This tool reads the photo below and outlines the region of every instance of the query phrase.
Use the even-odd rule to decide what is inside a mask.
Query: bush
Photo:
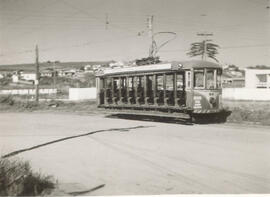
[[[55,188],[55,182],[51,176],[45,176],[38,173],[34,173],[31,169],[29,162],[25,162],[14,159],[11,160],[7,159],[0,159],[0,196],[33,196],[40,195],[46,191],[47,192]]]
[[[230,122],[241,122],[246,121],[251,122],[260,123],[264,125],[270,125],[270,112],[261,110],[252,110],[248,109],[234,108],[232,111],[231,115],[229,116],[227,120]]]
[[[14,105],[15,102],[12,96],[10,95],[3,95],[5,96],[0,96],[0,103],[3,104]]]

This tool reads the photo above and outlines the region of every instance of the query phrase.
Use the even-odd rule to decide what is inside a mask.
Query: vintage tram
[[[216,118],[220,120],[224,120],[224,110],[222,106],[222,95],[221,82],[222,66],[216,63],[205,61],[193,60],[191,61],[175,62],[138,66],[133,66],[121,68],[106,69],[97,75],[97,101],[99,107],[125,109],[148,110],[152,110],[166,112],[177,112],[189,114],[191,118],[195,119]]]

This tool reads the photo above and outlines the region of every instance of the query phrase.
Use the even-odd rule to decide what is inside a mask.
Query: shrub
[[[0,96],[0,103],[3,104],[14,105],[15,102],[12,96],[10,95],[3,95],[5,96]]]
[[[55,188],[55,182],[51,176],[45,176],[38,173],[34,173],[31,168],[29,162],[21,161],[17,159],[8,160],[10,159],[0,159],[0,196],[31,196],[40,195],[44,192]]]

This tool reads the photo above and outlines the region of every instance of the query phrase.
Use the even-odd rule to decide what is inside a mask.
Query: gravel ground
[[[0,113],[0,154],[5,155],[11,152],[60,139],[60,141],[35,148],[18,154],[17,157],[30,161],[33,168],[46,174],[52,174],[59,182],[59,190],[61,194],[66,194],[79,191],[85,191],[79,195],[116,195],[157,194],[198,194],[203,193],[212,194],[243,193],[270,193],[270,127],[225,124],[193,125],[181,120],[177,122],[156,118],[149,118],[143,117],[145,121],[140,121],[141,117],[130,119],[124,119],[125,115],[106,116],[101,114],[37,113]],[[101,188],[91,192],[86,192],[98,186]],[[88,132],[100,131],[94,134]]]

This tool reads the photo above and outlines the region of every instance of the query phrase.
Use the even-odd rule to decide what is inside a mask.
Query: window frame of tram
[[[165,97],[167,101],[166,103],[169,105],[174,105],[174,74],[172,73],[168,74],[166,74],[165,91],[166,89]]]
[[[113,77],[113,88],[112,86],[113,90],[113,92],[112,99],[113,97],[113,102],[117,102],[120,98],[119,97],[120,85],[120,81],[119,77]]]
[[[194,86],[193,84],[194,89],[204,89],[209,90],[220,89],[221,87],[221,69],[213,68],[206,68],[204,69],[194,69],[194,73],[193,78]]]
[[[153,85],[154,75],[146,75],[146,93],[145,98],[146,96],[147,100],[146,102],[149,104],[153,104],[154,102],[154,94],[153,96],[154,92]]]
[[[164,104],[164,85],[163,87],[164,75],[162,74],[157,74],[156,77],[156,93],[155,97],[157,104]]]
[[[186,95],[185,90],[186,92],[185,88],[186,90],[185,74],[184,72],[180,73],[176,73],[176,94],[175,105],[180,105],[182,106],[186,104]],[[189,71],[190,75],[188,76],[191,76],[191,74]],[[191,83],[190,81],[189,84]]]
[[[126,98],[127,92],[126,93],[127,89],[127,84],[126,77],[119,77],[120,81],[120,90],[121,88],[120,94],[121,92],[120,98],[122,102],[127,102],[127,96]]]
[[[136,83],[137,94],[136,103],[139,104],[145,103],[144,102],[144,95],[145,97],[144,92],[144,76],[140,75],[141,76],[137,76],[136,79],[137,80]]]

